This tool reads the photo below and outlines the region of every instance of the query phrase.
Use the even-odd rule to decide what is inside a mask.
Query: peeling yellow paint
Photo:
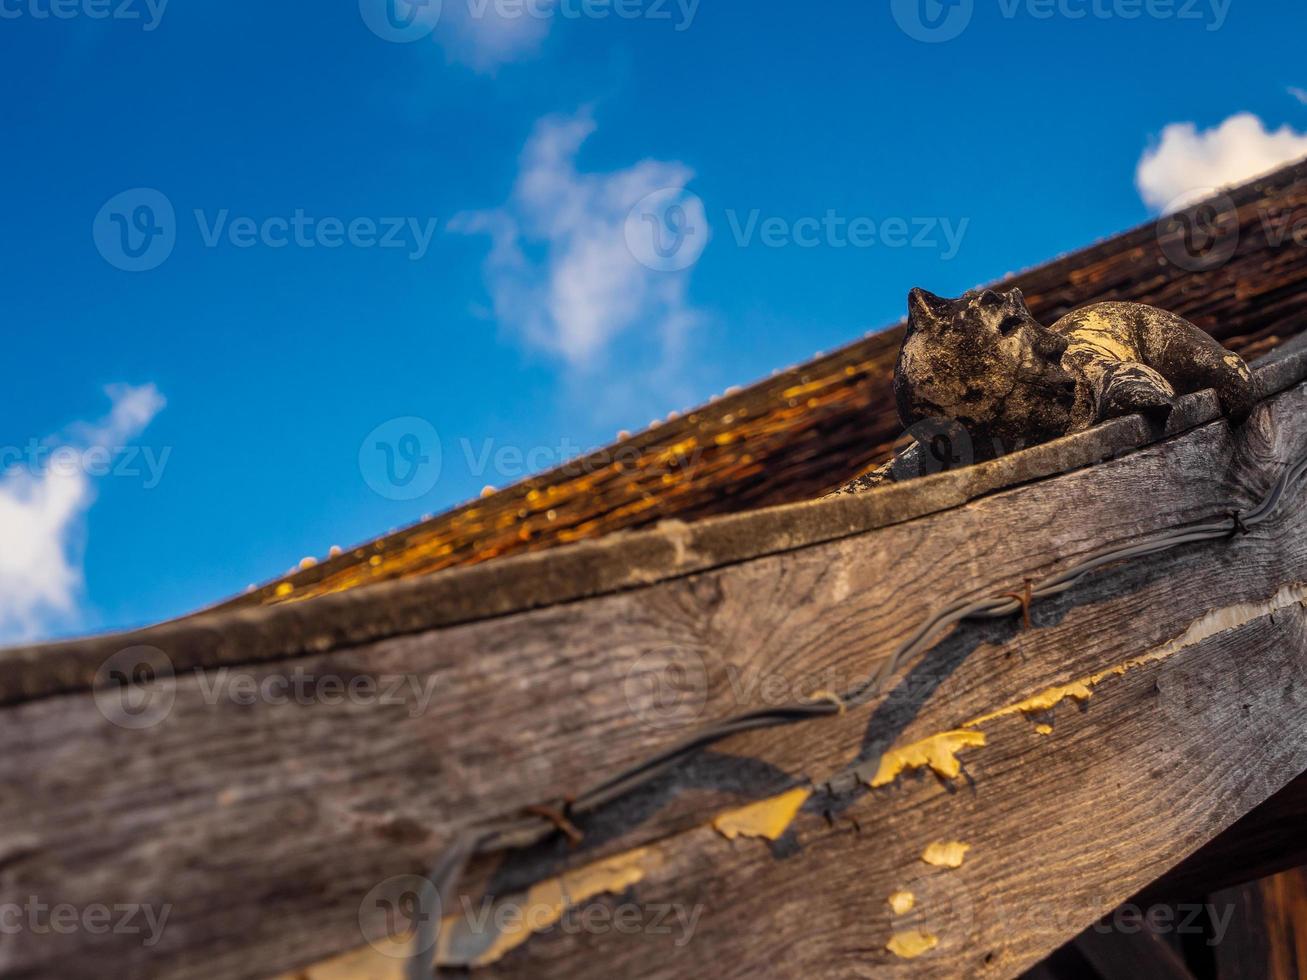
[[[393,939],[356,949],[311,966],[279,975],[273,980],[404,980],[406,960],[411,953],[411,941],[407,939]]]
[[[890,784],[903,772],[929,766],[934,772],[943,778],[955,778],[961,773],[961,764],[956,754],[966,748],[985,746],[985,736],[982,732],[960,730],[941,733],[898,749],[892,749],[883,755],[877,772],[870,782],[870,786],[878,787]]]
[[[979,717],[965,723],[964,728],[973,728],[998,718],[1018,714],[1030,714],[1049,710],[1067,698],[1086,701],[1092,696],[1092,685],[1098,682],[1092,676],[1066,684],[1053,686],[1020,702],[1007,706],[996,711]]]
[[[985,745],[985,733],[970,730],[997,718],[1048,710],[1067,698],[1088,700],[1094,687],[1110,677],[1120,677],[1137,668],[1161,662],[1212,637],[1296,605],[1307,606],[1307,582],[1283,586],[1268,600],[1236,604],[1211,611],[1193,622],[1182,634],[1146,653],[968,721],[957,731],[945,732],[886,754],[872,786],[878,786],[888,765],[895,770],[889,781],[906,769],[927,766],[950,779],[961,771],[955,755],[960,749]],[[569,907],[608,892],[615,892],[635,884],[662,862],[657,852],[640,849],[577,870],[530,888],[524,898],[527,909],[537,907],[542,911],[524,916],[523,928],[495,937],[490,946],[469,962],[450,953],[450,937],[462,917],[446,918],[437,962],[445,966],[486,965],[527,941],[531,934],[554,924]],[[366,946],[311,967],[284,974],[282,980],[402,980],[405,950],[404,942],[395,940],[393,953]],[[728,838],[755,836],[775,840],[785,832],[812,791],[801,787],[780,796],[722,814],[713,821],[714,828]],[[896,934],[885,947],[897,956],[911,959],[936,947],[939,938],[927,932],[913,931]],[[959,868],[971,846],[960,842],[933,843],[926,848],[920,860],[939,867]],[[907,892],[895,892],[888,900],[893,913],[902,914],[915,906],[915,897]],[[1041,735],[1052,734],[1052,725],[1040,724],[1034,729]],[[294,590],[290,583],[280,583],[277,593]],[[381,564],[380,556],[373,556],[373,565]]]
[[[532,934],[545,930],[560,920],[567,910],[603,894],[619,892],[635,884],[662,864],[662,856],[655,851],[643,847],[582,867],[534,885],[525,893],[497,904],[497,908],[509,907],[513,914],[501,917],[508,927],[493,937],[474,932],[469,919],[458,913],[444,916],[435,964],[444,967],[480,967],[490,965],[527,941]],[[370,944],[308,967],[283,974],[275,980],[404,980],[405,966],[411,951],[411,936],[376,939]],[[493,912],[484,919],[488,924],[502,920]]]
[[[926,847],[921,856],[921,861],[938,867],[957,868],[962,865],[967,851],[972,847],[968,844],[955,841],[951,842],[933,842]]]
[[[895,892],[889,896],[888,903],[894,915],[903,915],[912,910],[915,906],[915,897],[913,893],[905,890],[901,890]]]
[[[466,930],[466,920],[461,913],[452,914],[444,918],[437,961],[440,965],[481,967],[497,962],[510,952],[523,944],[534,934],[549,928],[559,921],[569,909],[602,894],[619,892],[641,881],[662,860],[653,851],[641,848],[603,860],[531,886],[524,896],[507,900],[515,914],[504,918],[505,929],[493,938],[488,947],[474,956],[458,955],[452,947],[461,927]]]
[[[906,959],[913,959],[935,948],[938,944],[938,938],[931,933],[919,930],[913,930],[894,934],[887,944],[886,949],[898,957]]]
[[[720,814],[712,822],[714,829],[730,840],[742,836],[776,840],[783,835],[793,821],[799,810],[811,795],[811,789],[800,787],[778,796]]]
[[[1307,605],[1307,582],[1283,586],[1272,597],[1263,601],[1237,604],[1210,611],[1195,621],[1180,635],[1148,652],[1068,683],[1051,687],[1029,698],[965,722],[962,728],[972,729],[999,718],[1019,714],[1029,714],[1048,710],[1067,698],[1087,701],[1092,695],[1092,689],[1108,678],[1123,676],[1134,669],[1164,661],[1184,650],[1222,633],[1236,629],[1294,605]]]

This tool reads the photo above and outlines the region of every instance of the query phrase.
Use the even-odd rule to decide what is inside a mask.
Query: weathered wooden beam
[[[554,547],[673,519],[690,520],[815,497],[889,455],[901,432],[889,383],[904,329],[899,324],[560,467],[279,580],[229,602],[233,608],[288,601]],[[1307,288],[1307,262],[1302,261],[1307,225],[1307,162],[1254,181],[1190,212],[1197,235],[1172,218],[1153,222],[1001,281],[1000,286],[1020,285],[1035,316],[1049,323],[1075,307],[1100,300],[1129,300],[1153,304],[1189,318],[1249,360],[1298,332]]]
[[[301,969],[359,949],[385,915],[368,893],[392,876],[423,870],[459,830],[586,786],[707,721],[863,678],[930,610],[958,593],[989,595],[1136,535],[1248,506],[1307,445],[1307,393],[1300,354],[1260,368],[1273,396],[1237,432],[1213,415],[1207,395],[1186,399],[1175,434],[1163,440],[1129,420],[986,465],[921,481],[930,506],[894,489],[634,536],[551,556],[533,556],[296,605],[229,612],[138,634],[0,654],[0,734],[13,749],[0,758],[0,905],[168,906],[167,926],[149,947],[139,933],[17,933],[0,944],[0,973],[244,977]],[[1016,975],[1191,853],[1307,768],[1307,612],[1307,506],[1297,504],[1247,535],[1102,572],[1034,611],[1035,629],[1008,622],[962,626],[897,674],[886,696],[836,719],[736,737],[584,823],[585,842],[479,859],[462,894],[533,892],[532,908],[562,887],[600,902],[679,908],[694,932],[556,929],[539,936],[451,928],[446,960],[485,958],[484,976],[681,976],[707,962],[726,975]],[[964,733],[924,745],[961,748],[934,756],[942,773],[957,759],[959,779],[910,770],[875,788],[836,777],[941,734]],[[886,949],[892,936],[916,930],[936,938],[936,946],[910,963]],[[970,845],[956,870],[922,862],[927,845],[955,841]],[[174,675],[139,676],[141,644],[165,653]],[[126,691],[99,668],[117,648]],[[915,907],[893,914],[888,899],[911,890]],[[571,592],[557,585],[559,567],[586,580]],[[772,798],[763,819],[730,812]],[[636,553],[648,560],[631,578],[619,573]],[[451,596],[464,597],[458,613],[437,612]],[[984,484],[1002,472],[1012,488]]]
[[[515,556],[446,574],[395,581],[319,597],[307,608],[298,603],[204,613],[135,632],[0,651],[0,704],[92,687],[106,658],[133,642],[169,649],[175,669],[213,668],[284,659],[616,593],[837,540],[938,513],[1002,489],[1110,460],[1220,418],[1218,403],[1209,391],[1182,398],[1161,432],[1137,416],[1113,420],[1089,430],[985,463],[880,488],[875,493],[765,509],[691,524],[667,520],[652,530],[611,536],[547,553]],[[1259,360],[1257,374],[1263,392],[1274,395],[1307,375],[1307,339],[1300,335]]]

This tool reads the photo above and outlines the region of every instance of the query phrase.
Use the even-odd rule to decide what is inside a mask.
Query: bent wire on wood
[[[1307,394],[1297,356],[1257,370],[1277,395],[1238,432],[1218,420],[1210,393],[1185,397],[1163,443],[1133,417],[987,464],[867,495],[806,504],[683,529],[684,556],[641,581],[587,582],[579,600],[490,605],[396,624],[392,599],[428,613],[449,606],[450,586],[492,588],[478,571],[341,600],[213,618],[188,631],[148,631],[32,652],[47,672],[17,675],[20,699],[0,711],[0,725],[19,750],[0,762],[10,793],[0,803],[3,898],[46,893],[68,901],[171,902],[174,923],[158,946],[143,951],[127,937],[80,935],[6,944],[13,969],[77,976],[84,965],[114,963],[159,977],[249,977],[249,964],[295,970],[358,945],[362,895],[383,877],[421,870],[467,825],[483,826],[649,756],[701,720],[781,703],[750,679],[783,680],[791,701],[825,688],[841,692],[904,641],[928,612],[958,594],[1022,593],[1021,569],[1037,578],[1131,536],[1249,508],[1307,443]],[[995,927],[995,906],[1123,900],[1307,765],[1293,738],[1307,715],[1267,699],[1285,687],[1264,675],[1276,663],[1294,669],[1302,610],[1277,596],[1307,565],[1303,512],[1282,515],[1221,547],[1190,547],[1091,576],[1076,589],[1034,605],[1035,630],[1020,630],[1015,616],[951,632],[871,706],[812,725],[743,734],[579,822],[587,840],[573,852],[559,834],[540,847],[477,859],[465,875],[464,895],[514,896],[631,850],[648,849],[641,882],[613,901],[698,903],[705,911],[692,947],[678,948],[655,937],[539,935],[493,966],[493,976],[684,975],[698,958],[795,976],[858,964],[893,967],[883,942],[903,924],[879,906],[901,885],[918,896],[912,912],[940,944],[912,962],[928,975],[967,974],[1001,943],[994,976],[1011,975],[1091,922],[1093,917]],[[985,746],[970,736],[956,781],[904,773],[892,784],[831,795],[825,782],[853,762],[876,759],[973,719],[1050,702],[1046,689],[1107,673],[1090,702],[984,722]],[[277,681],[292,671],[334,676],[412,675],[440,692],[430,705],[236,705],[210,699],[228,670]],[[171,716],[148,733],[117,730],[96,711],[106,694],[67,672],[136,642],[165,649],[177,667]],[[722,808],[788,791],[796,778],[817,788],[779,842],[727,841],[712,827]],[[706,670],[704,698],[652,719],[644,707],[647,652],[674,646],[697,654]],[[948,876],[987,897],[976,922],[948,920],[934,880],[913,883],[919,854],[930,841],[970,843],[966,863]],[[1193,670],[1229,692],[1191,718],[1159,708],[1154,679],[1164,688]],[[813,915],[843,936],[832,948],[775,915],[798,881]],[[571,553],[503,565],[499,584],[571,567]],[[1114,670],[1185,635],[1181,653],[1117,675]],[[746,943],[743,919],[774,924],[784,945]],[[375,631],[342,643],[323,624],[341,616]],[[597,552],[628,569],[638,552],[622,538]],[[1060,812],[1056,826],[1009,819],[1017,805],[1025,814]],[[96,847],[84,851],[84,827],[96,826]]]
[[[1158,554],[1190,544],[1212,541],[1247,533],[1269,519],[1307,470],[1306,454],[1284,468],[1278,479],[1257,505],[1240,513],[1232,502],[1228,516],[1147,535],[1127,544],[1100,549],[1074,564],[1036,582],[1027,578],[1022,592],[1005,592],[979,599],[963,596],[931,613],[870,677],[845,691],[771,709],[746,713],[706,727],[654,756],[605,779],[578,796],[556,801],[549,809],[567,818],[584,816],[650,782],[692,754],[736,734],[754,729],[791,725],[837,714],[863,704],[877,694],[902,661],[921,653],[943,629],[966,620],[1005,617],[1021,611],[1028,619],[1030,602],[1065,593],[1097,569]],[[459,876],[466,861],[476,852],[526,846],[555,832],[539,813],[464,831],[428,875],[426,893],[420,898],[421,909],[452,907]],[[425,980],[432,975],[434,951],[438,945],[440,920],[436,914],[421,916],[407,975],[413,980]],[[871,779],[864,766],[851,768],[850,775]]]

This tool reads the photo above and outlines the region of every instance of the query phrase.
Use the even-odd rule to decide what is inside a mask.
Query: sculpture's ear
[[[909,318],[916,327],[924,328],[948,318],[951,302],[921,288],[913,288],[908,295],[908,306]]]
[[[1027,308],[1024,296],[1019,288],[1015,287],[1009,291],[1008,295],[1012,300],[1023,308]]]

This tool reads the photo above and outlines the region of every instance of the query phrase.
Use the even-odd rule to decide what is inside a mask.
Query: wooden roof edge
[[[271,578],[251,591],[223,599],[198,614],[277,602],[277,588],[288,585],[313,592],[332,576],[359,565],[361,554],[386,556],[407,550],[434,527],[476,508],[482,509],[497,502],[522,500],[529,492],[556,485],[574,471],[587,472],[600,462],[616,458],[622,453],[672,445],[696,432],[693,418],[713,412],[730,414],[776,404],[779,393],[797,384],[806,374],[823,374],[827,367],[886,356],[891,367],[906,322],[902,319],[872,330],[832,350],[685,411],[676,419],[638,432],[547,471],[524,478],[483,498],[470,500],[386,534],[363,541],[309,567]],[[983,284],[998,288],[1020,283],[1028,288],[1036,278],[1045,284],[1058,283],[1056,308],[1060,313],[1077,304],[1064,302],[1063,287],[1074,280],[1074,273],[1110,256],[1136,251],[1159,239],[1158,218],[1153,218],[1129,229]],[[1230,200],[1238,210],[1266,199],[1268,192],[1287,189],[1307,177],[1307,159],[1261,175],[1241,185],[1214,194],[1213,200]],[[836,474],[830,484],[836,486],[852,474]],[[542,546],[550,549],[562,546],[553,540]],[[1189,208],[1198,208],[1205,202],[1194,202]],[[403,573],[401,577],[432,572]]]
[[[0,705],[92,689],[103,662],[122,649],[147,645],[164,651],[177,671],[266,662],[325,652],[395,636],[454,626],[605,595],[867,532],[953,509],[980,497],[1126,455],[1222,417],[1213,392],[1205,391],[1182,397],[1163,431],[1149,426],[1140,415],[1123,418],[985,463],[883,487],[857,496],[846,495],[775,506],[696,522],[664,521],[652,529],[622,533],[484,564],[450,569],[424,577],[386,582],[295,603],[201,613],[134,631],[0,650]],[[1266,398],[1307,380],[1307,335],[1301,335],[1258,362],[1255,371]]]

